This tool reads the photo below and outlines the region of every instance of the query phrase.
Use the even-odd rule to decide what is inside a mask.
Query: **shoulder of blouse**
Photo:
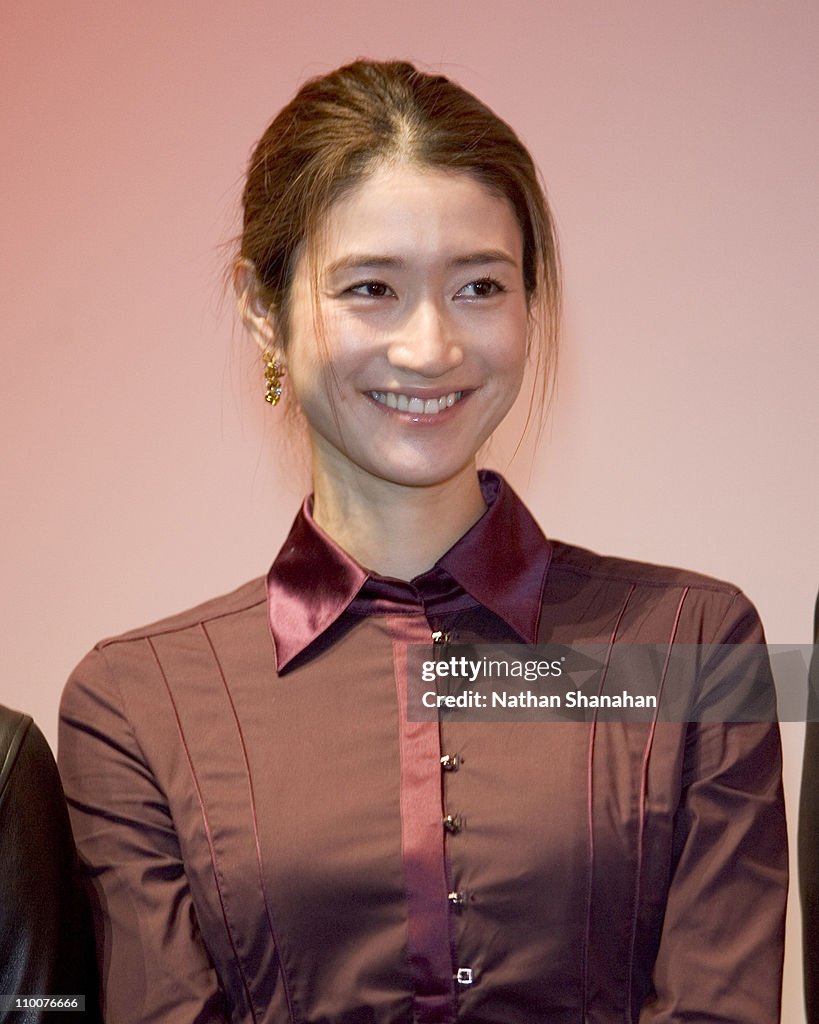
[[[595,615],[604,610],[616,617],[629,608],[619,633],[620,639],[635,642],[665,642],[663,638],[673,635],[679,644],[765,644],[764,630],[755,606],[737,585],[689,570],[604,555],[558,541],[552,541],[552,557],[546,584],[551,619],[559,621],[566,630],[572,626],[572,616],[584,613],[585,608],[596,609]]]
[[[742,592],[740,588],[732,583],[682,568],[661,565],[601,554],[557,540],[550,539],[553,549],[550,573],[564,573],[657,588],[686,588],[713,592],[731,598],[739,596]]]
[[[266,577],[258,577],[223,595],[208,600],[184,611],[112,637],[102,639],[95,645],[94,650],[100,650],[114,645],[182,631],[198,625],[242,613],[267,602]]]

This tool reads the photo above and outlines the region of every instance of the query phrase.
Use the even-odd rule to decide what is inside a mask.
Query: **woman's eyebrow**
[[[500,262],[505,263],[517,268],[518,262],[515,258],[504,250],[497,249],[492,249],[456,257],[449,261],[449,264],[453,266],[466,266],[480,264]]]
[[[361,268],[393,268],[402,269],[406,267],[408,261],[402,257],[360,253],[352,253],[331,262],[325,269],[325,274],[332,275],[345,270]],[[502,249],[490,249],[452,257],[447,262],[447,266],[458,267],[501,262],[517,268],[519,262],[511,255]]]
[[[363,253],[351,253],[332,262],[325,269],[326,275],[331,275],[347,269],[362,268],[402,268],[407,264],[403,258]]]

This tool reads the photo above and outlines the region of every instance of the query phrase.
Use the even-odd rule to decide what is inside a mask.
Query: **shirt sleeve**
[[[787,841],[781,773],[781,746],[776,722],[692,722],[688,727],[681,798],[675,820],[674,859],[660,944],[653,976],[654,994],[641,1009],[640,1024],[729,1024],[777,1024],[780,1018],[785,909],[787,890]],[[764,635],[755,610],[741,594],[735,599],[718,643],[763,645]],[[759,696],[759,647],[748,648],[747,671],[755,676],[750,688]],[[733,673],[741,663],[734,652],[730,657]],[[773,695],[772,679],[766,684]]]
[[[104,650],[95,650],[83,660],[70,679],[63,694],[60,721],[59,762],[78,849],[94,893],[94,910],[105,1019],[123,1024],[216,1024],[229,1020],[221,985],[202,939],[167,799],[144,757],[123,708],[119,688],[107,666]]]

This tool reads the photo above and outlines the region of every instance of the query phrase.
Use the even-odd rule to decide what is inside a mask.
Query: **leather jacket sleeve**
[[[803,952],[806,1012],[808,1024],[819,1024],[819,890],[819,647],[815,647],[810,668],[807,718],[799,817],[799,837],[798,844],[800,893],[802,909]],[[819,596],[817,596],[814,623],[814,643],[819,645]]]
[[[30,717],[0,706],[0,995],[21,997],[85,995],[86,1009],[84,1014],[33,1007],[19,1011],[0,1011],[0,1024],[37,1024],[54,1021],[99,1021],[96,969],[89,907],[80,881],[77,860],[62,789],[54,760],[45,738]]]

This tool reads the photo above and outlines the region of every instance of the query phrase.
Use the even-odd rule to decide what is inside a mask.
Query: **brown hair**
[[[523,236],[523,276],[532,322],[539,336],[538,361],[544,402],[548,394],[556,359],[561,300],[559,259],[554,222],[532,158],[513,130],[477,98],[444,76],[422,73],[409,63],[360,60],[308,81],[268,127],[252,154],[243,196],[244,217],[239,255],[255,266],[260,298],[276,318],[280,335],[286,344],[289,292],[299,255],[316,240],[322,218],[333,203],[353,189],[379,164],[401,159],[419,166],[466,173],[512,205]]]

